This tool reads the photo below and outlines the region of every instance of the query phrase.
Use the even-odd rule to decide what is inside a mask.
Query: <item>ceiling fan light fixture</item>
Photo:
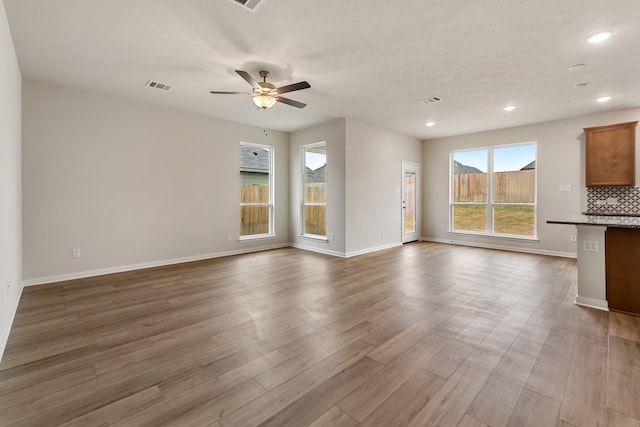
[[[252,78],[250,74],[242,70],[235,70],[238,75],[249,84],[252,88],[249,93],[252,97],[253,103],[258,107],[262,109],[267,109],[273,107],[277,101],[299,109],[304,108],[307,104],[281,96],[283,94],[309,88],[311,87],[309,83],[305,81],[278,87],[267,81],[266,80],[269,75],[268,71],[262,69],[259,73],[263,80],[262,82],[257,82]],[[210,91],[211,94],[246,94],[246,92]]]
[[[255,105],[262,109],[266,109],[270,108],[274,106],[276,102],[276,99],[270,95],[266,93],[256,95],[252,98]]]

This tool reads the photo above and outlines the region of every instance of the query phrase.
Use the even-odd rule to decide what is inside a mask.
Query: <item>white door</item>
[[[402,164],[402,242],[405,243],[419,240],[419,186],[420,178],[419,176],[420,164],[411,162],[403,161]]]

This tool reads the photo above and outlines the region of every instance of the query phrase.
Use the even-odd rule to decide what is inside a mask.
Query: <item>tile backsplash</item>
[[[587,213],[617,214],[624,215],[635,214],[640,216],[640,187],[587,187]]]

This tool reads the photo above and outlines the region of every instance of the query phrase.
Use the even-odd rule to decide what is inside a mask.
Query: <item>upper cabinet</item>
[[[586,140],[586,187],[612,186],[635,186],[635,131],[638,121],[604,126],[584,128]]]

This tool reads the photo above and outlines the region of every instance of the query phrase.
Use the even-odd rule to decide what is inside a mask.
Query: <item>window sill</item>
[[[316,235],[308,234],[299,234],[298,237],[307,239],[325,242],[329,242],[329,239],[325,236]]]
[[[277,236],[274,234],[262,234],[258,235],[240,236],[238,239],[239,242],[247,241],[260,240],[265,239],[274,238]]]
[[[473,236],[493,238],[502,239],[513,241],[540,242],[538,236],[527,236],[505,235],[500,235],[490,234],[478,232],[468,232],[457,230],[449,230],[449,233],[453,234]]]

